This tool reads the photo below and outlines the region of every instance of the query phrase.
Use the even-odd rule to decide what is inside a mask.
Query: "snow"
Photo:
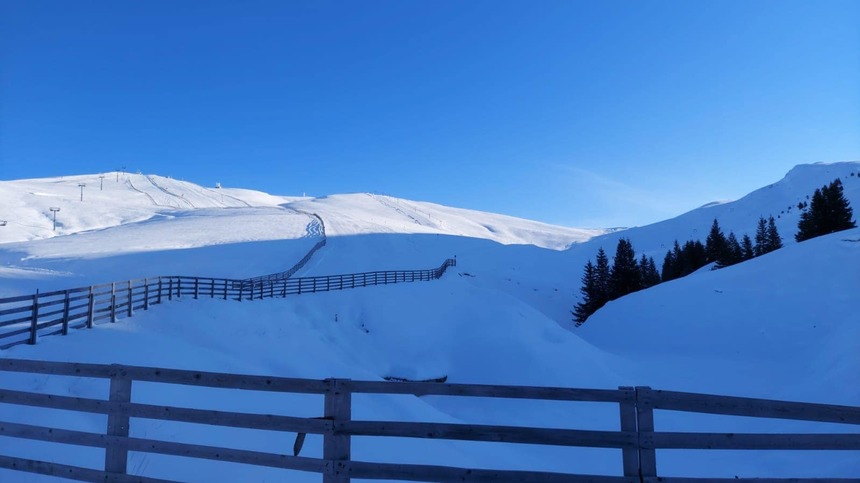
[[[839,175],[852,206],[860,205],[859,162],[795,167],[783,180],[736,201],[711,204],[658,224],[616,232],[556,227],[514,218],[368,194],[335,195],[323,198],[291,198],[238,189],[208,189],[165,178],[128,175],[128,179],[157,202],[121,183],[112,182],[112,206],[94,197],[72,214],[78,181],[91,177],[0,182],[2,206],[17,206],[13,242],[0,244],[0,296],[160,274],[245,277],[287,269],[317,241],[308,212],[318,213],[325,221],[329,241],[296,276],[390,269],[425,269],[456,255],[459,265],[440,280],[246,302],[184,299],[136,313],[135,317],[0,352],[0,357],[144,365],[322,379],[330,376],[375,381],[387,376],[421,379],[448,376],[450,382],[517,384],[605,388],[639,384],[664,389],[854,405],[860,405],[860,388],[850,383],[860,372],[860,327],[855,309],[860,281],[860,228],[794,244],[798,202]],[[611,302],[579,329],[572,328],[569,311],[577,300],[582,266],[602,245],[611,256],[618,237],[630,237],[638,253],[647,252],[660,261],[674,239],[703,238],[714,217],[739,236],[753,231],[759,215],[775,214],[786,248],[719,271],[705,270]],[[355,396],[354,417],[364,419],[465,422],[617,430],[617,406],[595,404],[397,396]],[[353,438],[353,456],[360,460],[620,474],[620,451],[401,439]],[[849,452],[730,452],[658,451],[659,470],[667,475],[858,477],[860,460]],[[143,384],[135,389],[134,401],[301,416],[321,416],[322,398]],[[133,435],[270,451],[292,447],[294,435],[212,428],[136,419]],[[273,470],[188,460],[132,453],[129,467],[138,474],[187,480],[280,481],[286,473]],[[797,431],[848,430],[831,425],[657,412],[658,430]],[[3,374],[2,387],[104,398],[107,385],[89,379]],[[0,408],[1,419],[101,432],[105,418],[6,405]],[[41,227],[51,198],[30,193],[61,193],[69,216],[59,237]],[[47,456],[55,462],[100,467],[101,451],[66,447]],[[47,445],[0,437],[0,453],[45,458]],[[320,438],[308,437],[303,455],[320,456]],[[17,481],[44,481],[41,477],[0,472]],[[319,475],[294,473],[290,481],[319,481]]]

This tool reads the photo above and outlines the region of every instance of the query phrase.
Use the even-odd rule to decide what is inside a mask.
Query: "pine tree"
[[[722,268],[739,263],[742,259],[742,249],[733,232],[728,235],[726,249],[722,257],[717,260],[716,268]]]
[[[852,220],[853,212],[848,201],[844,196],[841,180],[837,178],[826,189],[823,193],[827,204],[827,214],[826,233],[832,233],[856,227],[856,223]]]
[[[660,283],[661,281],[659,272],[657,271],[654,259],[643,254],[639,261],[639,268],[641,275],[641,284],[643,289],[651,287]]]
[[[755,256],[760,256],[767,252],[768,241],[767,222],[764,217],[760,216],[757,226],[755,237],[755,249],[754,247]]]
[[[582,286],[580,289],[582,296],[582,302],[576,304],[572,313],[577,327],[583,324],[597,309],[595,302],[597,294],[597,282],[594,264],[589,260],[586,264],[582,278]]]
[[[616,253],[610,273],[610,289],[609,294],[611,299],[613,300],[633,292],[640,290],[642,286],[641,275],[635,256],[635,252],[629,239],[622,238],[618,242]]]
[[[747,260],[752,259],[755,255],[755,251],[751,240],[749,236],[745,234],[742,240],[741,246],[742,250],[742,260]]]
[[[813,195],[808,210],[802,213],[798,226],[798,233],[794,236],[798,242],[819,236],[855,227],[856,225],[852,219],[853,212],[848,201],[844,196],[841,180],[837,179],[828,185],[816,190]]]
[[[708,264],[707,257],[706,247],[699,241],[688,240],[684,245],[681,251],[681,276],[685,276]]]
[[[675,279],[679,277],[677,266],[677,260],[674,255],[672,250],[668,250],[665,256],[662,267],[662,280],[667,281]],[[677,244],[677,240],[675,243]]]
[[[714,219],[711,229],[705,244],[708,263],[714,262],[726,256],[727,246],[727,240],[725,236],[722,232],[718,223],[717,219]]]
[[[594,298],[596,307],[598,309],[607,303],[610,299],[610,271],[608,258],[602,246],[598,251],[596,259],[595,270],[596,289]]]
[[[767,233],[767,238],[768,252],[774,251],[779,249],[783,247],[782,240],[777,230],[773,216],[770,216],[768,220]]]

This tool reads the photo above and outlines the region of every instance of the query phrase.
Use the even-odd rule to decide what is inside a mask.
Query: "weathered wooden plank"
[[[324,381],[307,379],[228,374],[199,371],[191,371],[162,368],[123,366],[131,378],[141,381],[169,383],[176,384],[264,391],[323,394],[327,387]]]
[[[60,362],[37,360],[0,358],[0,371],[21,372],[73,376],[107,378],[114,376],[117,372],[117,366],[102,364]]]
[[[109,402],[104,400],[27,392],[4,389],[0,389],[0,403],[23,405],[28,406],[70,410],[73,411],[103,414],[109,414],[112,408]]]
[[[637,430],[637,415],[635,401],[635,388],[631,387],[619,387],[619,390],[623,392],[626,396],[626,401],[619,403],[620,427],[621,431],[635,434]],[[622,449],[622,464],[624,476],[638,476],[639,472],[639,446],[638,436],[634,437],[635,447]]]
[[[29,304],[3,310],[0,311],[0,316],[2,316],[19,313],[24,312],[30,312],[32,309],[32,303]],[[32,302],[32,295],[27,298]]]
[[[1,322],[0,323],[0,327],[11,326],[9,325],[19,324],[23,322],[27,322],[31,320],[32,316],[29,312],[26,316]]]
[[[75,445],[102,448],[107,448],[110,443],[109,437],[103,434],[86,432],[19,423],[5,422],[0,422],[0,435],[7,437]]]
[[[0,304],[15,303],[15,302],[32,301],[33,294],[28,295],[24,295],[4,298],[0,299]]]
[[[40,309],[57,305],[64,304],[64,297],[59,297],[52,300],[45,300],[48,298],[45,294],[41,293],[39,295],[39,307]],[[62,290],[60,293],[63,294]]]
[[[132,380],[120,374],[110,379],[109,398],[111,409],[108,415],[106,435],[122,440],[108,446],[106,450],[104,467],[106,472],[126,474],[127,470],[128,450],[124,443],[124,439],[128,437],[130,429],[128,404],[131,400]]]
[[[112,474],[97,470],[62,464],[0,455],[0,468],[57,477],[79,481],[96,481],[110,483],[174,483],[170,480],[166,480],[141,476]]]
[[[652,392],[651,404],[657,409],[691,412],[770,418],[854,424],[860,424],[860,407],[855,407],[815,403],[791,402],[774,400],[689,393],[657,390]]]
[[[37,329],[39,306],[39,292],[37,291],[33,296],[33,304],[31,324],[30,329],[30,333],[28,343],[32,345],[36,344],[37,340]]]
[[[324,471],[324,463],[322,459],[235,449],[209,446],[134,438],[127,438],[126,443],[130,451],[143,452],[205,459],[294,470],[321,473]]]
[[[133,403],[112,403],[104,400],[45,394],[0,389],[0,403],[4,403],[111,415],[123,413],[130,417],[165,420],[243,428],[321,434],[332,429],[332,421],[316,418],[302,418],[286,416],[244,413],[238,413]],[[116,419],[115,424],[122,424],[122,420]],[[111,421],[109,416],[109,427]]]
[[[107,320],[111,319],[110,308],[106,308],[106,309],[100,311],[96,311],[95,313],[106,312],[105,314],[99,315],[93,317],[93,322],[97,322],[103,320]]]
[[[64,313],[64,309],[65,308],[61,307],[60,308],[50,311],[44,311],[40,310],[39,313],[39,318],[45,318]]]
[[[639,483],[639,478],[612,476],[581,475],[533,471],[471,469],[441,466],[398,464],[359,462],[354,461],[335,464],[333,470],[350,478],[384,480],[398,480],[440,482],[509,483]]]
[[[652,401],[653,399],[651,395],[653,391],[650,387],[636,387],[637,430],[638,434],[640,477],[652,477],[657,476],[656,453],[654,449],[649,449],[644,447],[643,433],[654,432],[654,422]]]
[[[327,379],[328,390],[325,394],[324,405],[324,416],[333,422],[335,426],[349,423],[351,416],[351,393],[341,379]],[[335,432],[325,432],[323,440],[323,458],[334,465],[347,462],[351,459],[351,438],[349,434]],[[323,476],[323,483],[349,483],[350,478],[337,470],[335,466],[329,465]]]
[[[860,450],[860,434],[808,434],[740,433],[698,433],[661,432],[659,433],[642,433],[642,444],[646,448],[700,449],[750,449],[783,450]]]
[[[403,437],[513,443],[604,448],[636,448],[637,432],[602,431],[487,425],[440,423],[391,422],[379,421],[351,421],[343,423],[335,422],[334,431],[352,435]]]
[[[537,399],[592,402],[621,402],[626,396],[623,392],[616,389],[584,389],[549,387],[455,384],[448,384],[413,382],[350,381],[347,384],[350,390],[355,393],[434,395],[463,396],[506,398]]]
[[[64,303],[63,320],[62,334],[67,336],[68,332],[69,314],[70,309],[69,292],[67,291],[65,292]]]
[[[175,421],[251,429],[319,434],[332,430],[333,426],[331,421],[318,418],[305,418],[276,415],[217,411],[154,405],[135,403],[126,405],[130,417]]]

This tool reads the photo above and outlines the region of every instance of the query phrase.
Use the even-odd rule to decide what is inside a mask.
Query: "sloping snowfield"
[[[232,199],[217,207],[218,191],[155,177],[128,176],[138,191],[123,191],[139,200],[115,209],[110,226],[96,224],[94,214],[69,219],[67,237],[20,229],[15,242],[0,245],[0,296],[157,274],[251,276],[291,267],[318,239],[307,231],[311,218],[296,210],[321,214],[330,240],[297,276],[376,270],[430,268],[455,255],[459,265],[438,281],[377,287],[250,302],[183,300],[136,313],[135,317],[0,352],[0,357],[129,364],[311,378],[339,377],[368,380],[391,376],[419,379],[448,376],[448,381],[606,388],[644,384],[655,388],[854,405],[859,405],[860,335],[856,306],[860,277],[860,228],[796,244],[792,241],[798,210],[779,214],[839,175],[854,207],[860,206],[860,162],[796,167],[784,180],[735,202],[704,207],[663,223],[612,234],[553,227],[504,217],[367,194],[296,200],[241,190],[224,190]],[[714,217],[739,236],[752,232],[759,215],[776,214],[786,248],[720,271],[705,270],[610,303],[579,329],[572,329],[569,312],[576,300],[583,263],[602,246],[612,255],[618,236],[629,236],[638,252],[647,251],[659,261],[673,239],[704,238]],[[353,438],[353,457],[366,460],[620,475],[620,451],[399,439]],[[465,401],[442,397],[354,397],[354,418],[515,424],[590,429],[617,429],[617,407],[594,404],[475,400]],[[856,477],[860,474],[860,457],[849,452],[805,452],[659,451],[660,474],[692,476],[811,476]],[[151,384],[135,390],[135,401],[300,416],[321,416],[322,398],[178,388]],[[129,468],[136,474],[192,481],[320,481],[320,476],[132,453]],[[140,420],[133,435],[250,449],[290,451],[295,436]],[[793,422],[752,422],[742,418],[657,414],[658,430],[820,431],[822,427]],[[103,453],[0,437],[2,453],[95,467],[103,462]],[[1,386],[78,396],[105,397],[107,386],[94,380],[4,374]],[[0,418],[96,432],[105,425],[104,417],[71,417],[65,412],[1,405]],[[4,201],[27,190],[48,194],[51,179],[0,183]],[[46,481],[38,476],[0,472],[0,481]],[[302,455],[320,456],[320,440],[309,436]]]

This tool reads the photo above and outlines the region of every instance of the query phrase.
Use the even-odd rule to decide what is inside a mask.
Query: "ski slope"
[[[840,176],[854,208],[860,206],[860,162],[795,167],[786,178],[734,202],[703,207],[662,223],[599,236],[562,228],[542,232],[538,223],[366,194],[340,195],[317,199],[287,199],[235,190],[232,194],[255,207],[152,207],[154,215],[134,221],[130,206],[114,217],[133,221],[71,235],[0,245],[3,267],[0,294],[124,273],[178,267],[209,275],[211,270],[272,272],[315,242],[302,211],[320,213],[328,230],[329,242],[298,275],[318,275],[369,270],[427,268],[455,255],[459,265],[437,282],[367,288],[241,303],[216,300],[184,300],[138,313],[135,317],[0,352],[0,357],[144,365],[311,378],[338,377],[375,380],[388,376],[421,379],[448,376],[448,382],[492,383],[612,388],[622,385],[649,385],[655,388],[854,405],[860,405],[860,390],[851,382],[860,372],[860,334],[856,306],[860,275],[860,229],[850,230],[797,244],[793,242],[796,208],[777,219],[786,248],[720,271],[704,271],[610,302],[579,329],[572,329],[569,310],[576,303],[582,266],[602,245],[611,254],[618,236],[630,236],[638,253],[645,249],[661,259],[667,243],[708,229],[713,218],[736,233],[782,206],[795,205],[816,188]],[[476,467],[620,474],[619,451],[399,439],[353,438],[353,454],[357,459]],[[356,396],[355,418],[511,424],[592,429],[617,429],[617,409],[590,404],[530,403],[522,401],[455,401],[442,397]],[[842,452],[777,453],[660,451],[661,473],[690,476],[855,477],[860,474],[860,457]],[[150,385],[135,393],[135,400],[196,407],[318,417],[322,402],[305,397],[252,394],[244,396],[211,390],[167,388]],[[193,481],[319,481],[319,476],[214,463],[132,453],[129,468],[137,474]],[[144,421],[134,427],[140,436],[249,449],[292,448],[293,436]],[[751,423],[742,417],[659,416],[660,429],[742,431],[816,431],[804,422]],[[103,398],[106,388],[88,380],[22,376],[0,380],[3,387]],[[105,425],[102,417],[70,417],[62,412],[0,405],[0,418],[98,432]],[[45,445],[0,437],[4,453],[97,467],[103,462],[100,450],[51,450]],[[320,456],[319,440],[309,436],[303,455]],[[46,481],[39,477],[15,473],[13,481]],[[181,196],[181,186],[167,186]],[[184,197],[199,202],[190,191]]]

